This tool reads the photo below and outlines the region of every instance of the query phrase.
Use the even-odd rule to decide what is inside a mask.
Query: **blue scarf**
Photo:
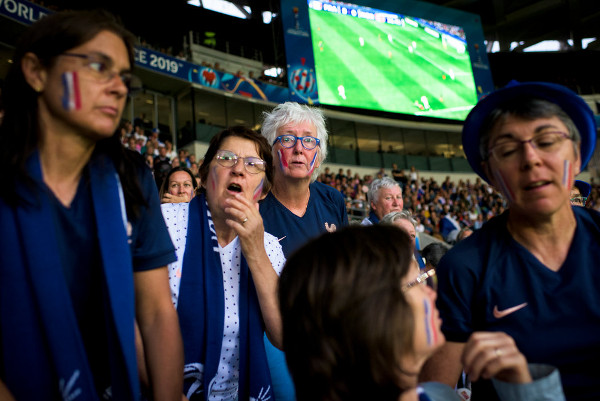
[[[24,185],[17,185],[17,191],[24,200],[14,209],[0,199],[0,357],[0,374],[16,399],[31,400],[50,399],[58,393],[62,399],[97,400],[98,396],[64,275],[56,239],[53,235],[55,225],[49,192],[36,189],[44,187],[38,152],[28,158],[27,169],[38,187],[34,190]],[[134,342],[134,298],[132,262],[124,220],[124,201],[118,176],[111,161],[105,156],[94,156],[89,164],[91,186],[104,281],[106,322],[110,360],[112,395],[114,399],[136,399],[140,393]]]
[[[185,360],[184,392],[190,400],[207,400],[210,394],[218,368],[223,338],[224,316],[225,314],[223,280],[218,242],[213,222],[204,195],[196,196],[190,203],[187,238],[182,267],[182,275],[177,308],[184,346]],[[271,393],[271,381],[263,341],[264,328],[256,291],[245,259],[242,254],[241,263],[239,312],[240,320],[240,345],[239,400],[248,400],[252,397],[258,400],[266,399],[270,395],[270,401],[274,399]]]

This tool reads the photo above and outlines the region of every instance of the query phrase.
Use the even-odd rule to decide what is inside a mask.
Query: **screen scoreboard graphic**
[[[282,12],[288,69],[288,81],[291,97],[300,102],[346,107],[453,120],[463,120],[479,98],[494,90],[485,49],[480,19],[475,15],[422,2],[396,1],[392,2],[363,0],[377,4],[378,9],[366,4],[361,5],[332,1],[308,1],[282,0]]]

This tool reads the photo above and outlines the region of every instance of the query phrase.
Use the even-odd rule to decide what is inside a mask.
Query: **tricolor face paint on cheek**
[[[212,169],[210,175],[211,173],[212,180],[210,180],[211,182],[211,187],[212,191],[215,191],[216,189],[216,184],[218,180],[216,170],[217,170],[217,166],[215,165]]]
[[[315,164],[317,159],[318,153],[318,151],[316,151],[314,156],[309,166],[309,174],[313,175],[312,174],[314,170],[315,166]]]
[[[81,97],[79,85],[78,75],[76,71],[68,71],[62,74],[63,93],[62,102],[64,110],[73,111],[81,109]]]
[[[562,183],[564,187],[565,187],[569,190],[571,189],[573,185],[572,166],[571,162],[569,160],[565,160],[564,163],[563,179]]]
[[[425,327],[427,343],[430,347],[431,346],[435,345],[438,341],[436,328],[434,318],[434,312],[433,314],[434,309],[430,299],[423,299],[425,315],[424,317],[425,321]]]
[[[514,199],[514,195],[512,191],[508,185],[507,185],[505,180],[502,174],[497,170],[493,170],[493,174],[500,188],[498,188],[503,194],[507,199],[509,203],[513,201]]]
[[[283,149],[279,149],[277,152],[279,159],[280,168],[283,172],[284,168],[286,168],[288,167],[288,163],[282,150]]]
[[[257,201],[259,198],[261,196],[264,184],[264,177],[260,182],[259,184],[254,191],[253,198],[254,201]]]

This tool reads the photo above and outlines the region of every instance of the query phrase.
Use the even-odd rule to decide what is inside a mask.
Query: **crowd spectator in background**
[[[391,212],[387,214],[381,219],[380,223],[385,224],[389,224],[396,225],[407,233],[411,239],[414,248],[416,239],[416,228],[415,230],[416,221],[412,217],[411,211],[406,210]]]
[[[157,185],[157,189],[160,188],[166,176],[171,168],[171,164],[169,159],[166,155],[166,148],[163,143],[162,145],[159,145],[158,154],[154,159],[153,166],[155,181]]]
[[[385,215],[381,220],[380,224],[389,224],[396,225],[407,233],[411,239],[413,247],[414,258],[417,262],[419,268],[424,268],[425,264],[419,250],[418,239],[416,229],[416,221],[409,210],[404,210],[397,212],[392,212]]]
[[[571,189],[570,196],[570,200],[572,205],[581,206],[585,207],[592,188],[590,184],[584,181],[580,180],[575,180],[573,187]]]
[[[177,156],[177,152],[173,149],[173,145],[171,141],[169,140],[165,140],[164,145],[165,143],[166,151],[166,155],[171,161],[175,159]]]
[[[361,223],[363,225],[369,225],[376,224],[387,214],[396,211],[401,211],[403,207],[402,191],[398,183],[389,177],[374,179],[369,188],[367,196],[370,207],[370,212],[368,217],[365,217]]]
[[[264,221],[265,230],[278,238],[286,257],[310,239],[326,232],[332,232],[348,224],[348,216],[344,199],[340,192],[331,187],[315,181],[319,173],[320,167],[327,155],[327,142],[328,136],[323,115],[320,109],[291,102],[287,102],[277,106],[270,112],[264,114],[262,133],[272,147],[275,169],[273,188],[260,205],[260,211]],[[274,348],[265,337],[275,397],[278,401],[294,400],[294,387],[286,366],[285,357],[282,352]]]
[[[460,228],[469,227],[473,229],[479,229],[483,224],[494,216],[500,214],[505,210],[506,202],[501,193],[486,183],[477,178],[473,183],[460,179],[456,183],[447,176],[440,186],[433,178],[420,177],[420,182],[414,185],[406,185],[406,189],[403,193],[403,207],[411,212],[418,223],[418,231],[432,236],[444,242],[439,224],[442,217],[449,213],[457,220]],[[328,185],[339,189],[352,202],[353,208],[350,212],[350,217],[355,219],[362,214],[372,212],[365,201],[369,183],[372,183],[372,176],[368,174],[361,178],[359,174],[355,174],[353,178],[343,183],[335,180]],[[595,203],[593,199],[597,198],[592,191],[588,207]],[[322,172],[318,180],[324,183],[326,181]]]
[[[421,250],[421,254],[426,264],[425,271],[427,271],[431,268],[436,268],[442,258],[446,253],[448,251],[449,247],[444,244],[440,242],[432,242]]]
[[[152,172],[153,177],[154,175],[154,157],[153,157],[150,155],[145,155],[144,158],[146,164],[150,169]]]
[[[181,165],[183,165],[188,168],[190,167],[190,165],[188,161],[188,152],[186,149],[182,148],[181,147],[178,151],[178,155],[179,159]]]
[[[408,178],[407,177],[402,169],[398,169],[397,163],[393,163],[392,165],[392,169],[391,173],[393,178],[400,186],[403,192],[405,191],[408,182]]]
[[[419,179],[419,174],[415,166],[411,166],[410,168],[409,177],[409,182],[411,185],[416,184],[418,183]]]
[[[155,146],[153,142],[149,141],[147,141],[145,146],[141,148],[141,152],[143,156],[148,155],[154,157],[158,156],[158,150]]]
[[[189,169],[181,166],[177,166],[172,168],[166,175],[160,188],[159,195],[162,203],[171,203],[190,202],[196,194],[198,184],[195,177]]]

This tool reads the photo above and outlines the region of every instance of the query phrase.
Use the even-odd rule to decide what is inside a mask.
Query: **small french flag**
[[[571,180],[572,174],[572,166],[569,160],[566,159],[564,162],[563,182],[563,186],[570,190],[572,186],[572,178]]]
[[[64,92],[62,101],[63,103],[63,107],[67,110],[79,110],[81,106],[81,100],[79,87],[78,76],[76,71],[68,71],[63,74],[62,78],[63,82]]]

